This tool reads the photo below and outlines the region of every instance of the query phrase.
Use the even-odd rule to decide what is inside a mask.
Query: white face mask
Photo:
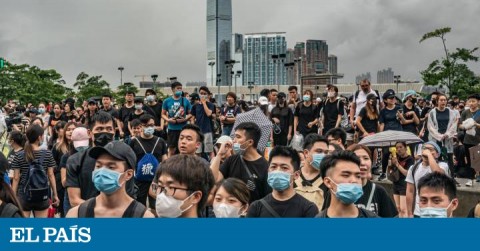
[[[337,93],[333,92],[328,92],[327,95],[329,98],[335,97],[335,94]]]
[[[181,216],[183,212],[184,212],[190,209],[193,205],[192,203],[188,208],[182,210],[181,207],[185,201],[193,195],[193,193],[184,200],[178,200],[171,196],[168,196],[163,192],[158,195],[157,194],[156,203],[156,211],[159,217],[168,218],[177,218]]]
[[[215,214],[216,218],[238,218],[240,217],[240,213],[241,207],[237,207],[223,203],[218,203],[220,204],[214,204],[213,207],[213,211]]]
[[[452,200],[446,208],[438,208],[432,207],[420,208],[420,217],[423,218],[445,218],[449,217],[448,213],[448,209],[451,205],[453,201]]]

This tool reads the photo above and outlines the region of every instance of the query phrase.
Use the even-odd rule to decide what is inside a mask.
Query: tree
[[[30,102],[36,105],[41,102],[46,102],[50,101],[54,102],[58,102],[66,98],[69,89],[64,86],[64,81],[61,80],[62,76],[54,70],[43,70],[36,66],[31,66],[27,64],[16,65],[6,61],[4,69],[0,69],[0,96],[3,102],[9,99],[15,99],[24,104]]]
[[[77,77],[75,82],[73,86],[78,88],[77,98],[81,101],[86,100],[92,97],[97,97],[101,96],[105,94],[112,94],[109,83],[104,80],[101,80],[102,76],[89,76],[86,72],[81,72]]]
[[[475,82],[476,77],[473,72],[469,70],[467,65],[465,63],[472,61],[477,62],[479,58],[473,54],[478,50],[478,47],[471,49],[471,50],[463,48],[456,48],[456,51],[452,53],[447,50],[445,35],[451,31],[451,27],[444,27],[430,32],[423,35],[419,42],[421,43],[426,40],[432,38],[440,38],[442,42],[445,54],[445,57],[440,60],[435,60],[429,65],[427,69],[421,72],[422,77],[426,85],[443,85],[447,87],[451,95],[458,95],[460,90],[460,85],[464,88],[470,88],[463,91],[467,93],[472,92],[475,87],[470,84],[465,84]]]
[[[118,87],[118,91],[115,94],[116,103],[119,104],[124,104],[125,102],[125,96],[127,91],[131,91],[135,93],[139,92],[138,91],[138,89],[133,83],[129,82],[127,82],[122,85]]]

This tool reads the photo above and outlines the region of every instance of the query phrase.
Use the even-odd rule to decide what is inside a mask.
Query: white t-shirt
[[[382,98],[383,97],[378,97],[376,92],[374,91],[376,90],[371,89],[369,93],[365,93],[361,90],[360,90],[357,98],[355,100],[355,93],[353,102],[354,101],[356,105],[355,117],[357,117],[361,110],[361,109],[365,107],[366,103],[366,98],[369,94],[373,94],[379,98],[379,100],[377,100],[377,110],[379,107],[379,103],[383,101]]]
[[[406,178],[406,182],[411,184],[415,184],[416,195],[415,200],[415,206],[414,215],[420,216],[419,203],[419,196],[418,183],[421,178],[426,175],[433,172],[432,171],[430,167],[431,166],[423,166],[423,162],[422,164],[421,162],[416,170],[414,177],[415,177],[415,181],[413,180],[412,169],[413,171],[413,166],[408,169],[408,172]],[[439,162],[438,164],[441,169],[449,176],[450,176],[448,165],[447,163],[443,162]]]

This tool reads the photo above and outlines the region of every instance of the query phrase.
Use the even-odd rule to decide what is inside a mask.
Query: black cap
[[[97,159],[100,155],[104,154],[108,154],[117,159],[127,162],[129,168],[134,169],[136,162],[136,156],[134,152],[131,147],[124,143],[119,141],[113,141],[102,147],[98,146],[91,149],[88,154],[94,159]]]
[[[190,93],[190,98],[192,101],[199,100],[200,100],[200,98],[198,94],[196,93],[192,93],[191,95]]]
[[[383,94],[383,98],[384,100],[392,97],[395,97],[395,91],[391,89],[389,89]]]
[[[284,92],[280,92],[277,94],[277,98],[284,98],[285,99],[286,98],[286,94]]]
[[[94,98],[90,98],[89,100],[88,98],[88,104],[93,103],[97,104],[96,100]]]
[[[143,104],[144,103],[144,99],[140,97],[137,97],[134,99],[134,103],[142,103]]]

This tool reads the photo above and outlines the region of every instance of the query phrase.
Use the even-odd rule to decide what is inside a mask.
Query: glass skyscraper
[[[227,85],[230,81],[230,69],[227,70],[225,62],[231,60],[232,19],[232,7],[231,0],[207,0],[207,60],[206,64],[207,70],[207,81],[208,85],[217,86],[217,74],[221,74],[220,78],[221,80],[220,85]]]

